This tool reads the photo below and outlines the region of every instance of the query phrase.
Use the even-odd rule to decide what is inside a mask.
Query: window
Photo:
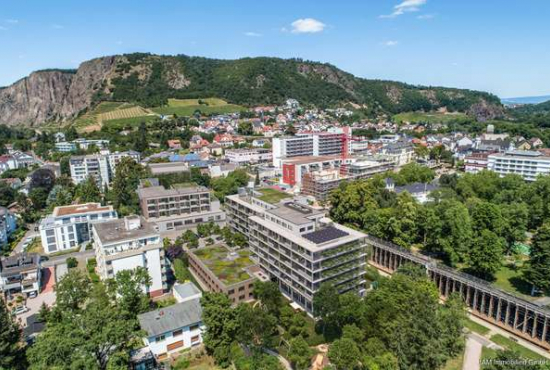
[[[245,295],[241,295],[240,297],[239,295],[239,300],[244,300],[245,299]]]
[[[180,330],[173,331],[172,335],[175,337],[176,336],[182,335],[183,331],[182,329],[178,329]]]
[[[198,325],[200,324],[195,324],[189,327],[190,332],[191,331],[198,330],[200,326]]]
[[[165,335],[160,335],[155,338],[155,342],[160,342],[165,340]]]
[[[244,286],[240,286],[242,287],[239,287],[238,291],[240,292],[244,291],[245,287]]]
[[[191,337],[191,343],[194,344],[198,344],[196,343],[200,342],[200,336],[199,335]]]

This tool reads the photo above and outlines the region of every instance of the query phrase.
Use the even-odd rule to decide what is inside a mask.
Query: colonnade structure
[[[380,270],[390,274],[406,263],[411,263],[423,266],[428,276],[436,285],[439,290],[441,299],[446,299],[451,293],[455,292],[461,295],[470,313],[488,322],[550,351],[550,310],[496,288],[486,281],[458,271],[438,263],[430,258],[410,251],[394,244],[369,236],[366,241],[371,249],[368,255],[370,264]]]

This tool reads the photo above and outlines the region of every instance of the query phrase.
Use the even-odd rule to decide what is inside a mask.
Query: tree
[[[249,121],[244,121],[240,123],[239,122],[237,130],[239,134],[244,135],[253,135],[253,127],[251,122]]]
[[[33,189],[29,192],[29,198],[35,211],[44,209],[46,205],[48,197],[49,191],[45,189],[47,188],[38,187]]]
[[[30,182],[29,187],[30,191],[31,191],[37,188],[43,188],[47,194],[52,189],[55,184],[55,175],[53,171],[47,168],[39,168],[32,173]]]
[[[349,325],[345,325],[342,330],[342,338],[346,338],[351,340],[356,343],[362,343],[364,340],[364,333],[360,328],[353,324]]]
[[[0,299],[0,369],[13,369],[24,366],[20,361],[20,355],[21,355],[19,343],[21,336],[21,330],[13,319],[6,306],[3,299]]]
[[[299,370],[306,370],[310,368],[311,362],[312,352],[307,343],[301,336],[298,336],[293,338],[289,341],[288,358],[292,365],[294,369]]]
[[[230,359],[230,346],[234,339],[237,328],[237,323],[235,313],[231,307],[231,302],[225,294],[221,293],[205,293],[201,299],[201,304],[203,311],[202,315],[203,321],[206,327],[206,331],[203,336],[203,341],[206,349],[209,354],[213,355],[217,363],[221,366],[228,366]]]
[[[146,173],[145,167],[135,162],[135,160],[129,157],[123,157],[116,167],[114,179],[112,184],[111,197],[115,206],[122,214],[137,213],[139,201],[136,192],[140,178],[144,177]]]
[[[264,282],[258,280],[254,284],[254,291],[253,289],[254,298],[258,300],[268,313],[272,314],[276,317],[279,317],[280,309],[282,305],[282,295],[276,283],[270,281]]]
[[[101,192],[98,186],[97,182],[95,178],[91,176],[89,176],[82,182],[77,186],[76,191],[76,195],[81,203],[96,202],[101,202]]]
[[[335,341],[330,345],[328,353],[328,357],[330,361],[333,365],[336,370],[350,370],[357,369],[359,365],[361,358],[361,354],[359,349],[356,343],[350,339],[346,338],[342,338]]]
[[[323,334],[325,333],[325,329],[328,324],[334,324],[333,318],[336,318],[340,307],[339,297],[338,290],[332,285],[328,283],[323,283],[313,297],[313,311],[315,316],[320,317],[323,323]]]
[[[147,137],[147,129],[146,124],[145,122],[141,122],[137,132],[137,135],[134,144],[134,150],[138,151],[139,152],[143,152],[148,149],[149,145]]]
[[[90,295],[91,291],[91,283],[87,276],[81,271],[77,269],[70,269],[68,272],[55,286],[56,294],[56,308],[65,311],[75,311],[81,307]]]
[[[493,232],[489,230],[482,230],[478,237],[475,238],[468,256],[468,267],[474,275],[487,279],[492,279],[494,275],[502,266],[502,259],[504,248],[503,239]]]
[[[532,294],[534,294],[537,289],[544,291],[550,291],[550,275],[549,271],[550,261],[550,223],[545,223],[538,229],[533,238],[529,260],[523,272],[525,278],[532,286]]]
[[[149,307],[149,298],[144,292],[151,284],[151,279],[147,270],[143,267],[138,267],[133,270],[124,270],[117,272],[114,279],[107,282],[107,287],[112,299],[118,299],[118,305],[124,315],[130,318],[135,318],[139,314],[147,311]]]
[[[277,319],[272,315],[258,307],[255,307],[245,303],[241,303],[236,309],[236,322],[237,326],[236,339],[242,344],[249,346],[253,346],[259,349],[263,347],[269,347],[271,338],[276,331]]]
[[[70,257],[66,259],[67,266],[69,269],[74,268],[78,266],[78,260],[74,257]]]

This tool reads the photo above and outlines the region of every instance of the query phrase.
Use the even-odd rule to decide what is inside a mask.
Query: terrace
[[[256,191],[262,195],[256,197],[260,200],[271,204],[276,204],[280,202],[281,200],[286,199],[291,197],[291,195],[281,191],[271,188],[263,188],[262,189],[258,189],[254,190]]]
[[[241,282],[250,279],[251,277],[245,269],[255,264],[249,259],[250,253],[248,250],[244,249],[232,252],[225,247],[219,245],[215,246],[193,250],[193,254],[200,259],[203,264],[222,282],[227,286]]]

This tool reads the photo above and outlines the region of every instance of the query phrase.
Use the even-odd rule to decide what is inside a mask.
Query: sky
[[[83,61],[100,56],[136,52],[149,52],[159,54],[181,54],[228,59],[259,56],[294,57],[330,63],[360,77],[401,81],[413,84],[467,88],[488,91],[502,97],[550,95],[550,0],[292,0],[210,0],[206,1],[170,0],[91,0],[87,1],[35,0],[0,0],[0,86],[6,86],[36,70],[48,68],[75,68]]]

